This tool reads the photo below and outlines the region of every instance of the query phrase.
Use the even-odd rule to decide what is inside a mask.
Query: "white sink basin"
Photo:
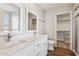
[[[22,42],[19,40],[11,40],[13,41],[6,42],[2,44],[0,44],[0,49],[3,49],[11,47],[16,45]]]

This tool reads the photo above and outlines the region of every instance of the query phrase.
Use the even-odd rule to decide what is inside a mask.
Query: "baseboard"
[[[77,50],[73,50],[72,48],[72,51],[77,55],[75,56],[79,56],[79,54],[75,51]]]

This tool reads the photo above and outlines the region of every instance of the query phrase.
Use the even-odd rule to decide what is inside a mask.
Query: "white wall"
[[[56,13],[59,13],[67,11],[72,11],[72,7],[70,6],[64,6],[62,7],[60,6],[56,8],[51,9],[53,10],[47,11],[45,13],[45,19],[47,22],[46,23],[46,27],[45,25],[46,29],[47,30],[45,30],[49,37],[47,38],[54,40],[55,40],[55,34],[56,36],[55,31],[56,24],[55,21],[56,23],[55,17]]]

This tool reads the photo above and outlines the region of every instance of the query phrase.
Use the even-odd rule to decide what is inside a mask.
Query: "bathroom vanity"
[[[33,36],[29,37],[31,36],[27,37],[24,37],[19,40],[11,40],[11,41],[4,44],[0,46],[0,55],[11,56],[46,56],[47,54],[47,35],[40,35],[36,36]]]

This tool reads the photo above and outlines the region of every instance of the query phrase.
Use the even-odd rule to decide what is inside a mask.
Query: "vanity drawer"
[[[41,48],[40,45],[41,47],[40,42],[41,41],[37,42],[34,44],[33,45],[32,49],[33,47],[33,49],[31,53],[30,52],[29,56],[33,55],[33,56],[37,53],[35,52],[39,50],[39,52]]]
[[[34,52],[29,55],[30,56],[40,56],[40,49],[36,49],[38,50],[32,51]]]
[[[40,48],[40,41],[38,41],[34,43],[21,49],[17,51],[12,54],[14,56],[28,56],[34,52],[35,50]]]
[[[32,52],[33,48],[32,47],[34,46],[31,45],[29,46],[27,48],[27,46],[23,48],[18,50],[19,51],[16,51],[11,55],[16,56],[25,56],[26,55],[27,56]]]
[[[40,41],[38,41],[34,43],[33,45],[34,49],[36,46],[37,48],[40,47],[40,43],[41,45]]]

